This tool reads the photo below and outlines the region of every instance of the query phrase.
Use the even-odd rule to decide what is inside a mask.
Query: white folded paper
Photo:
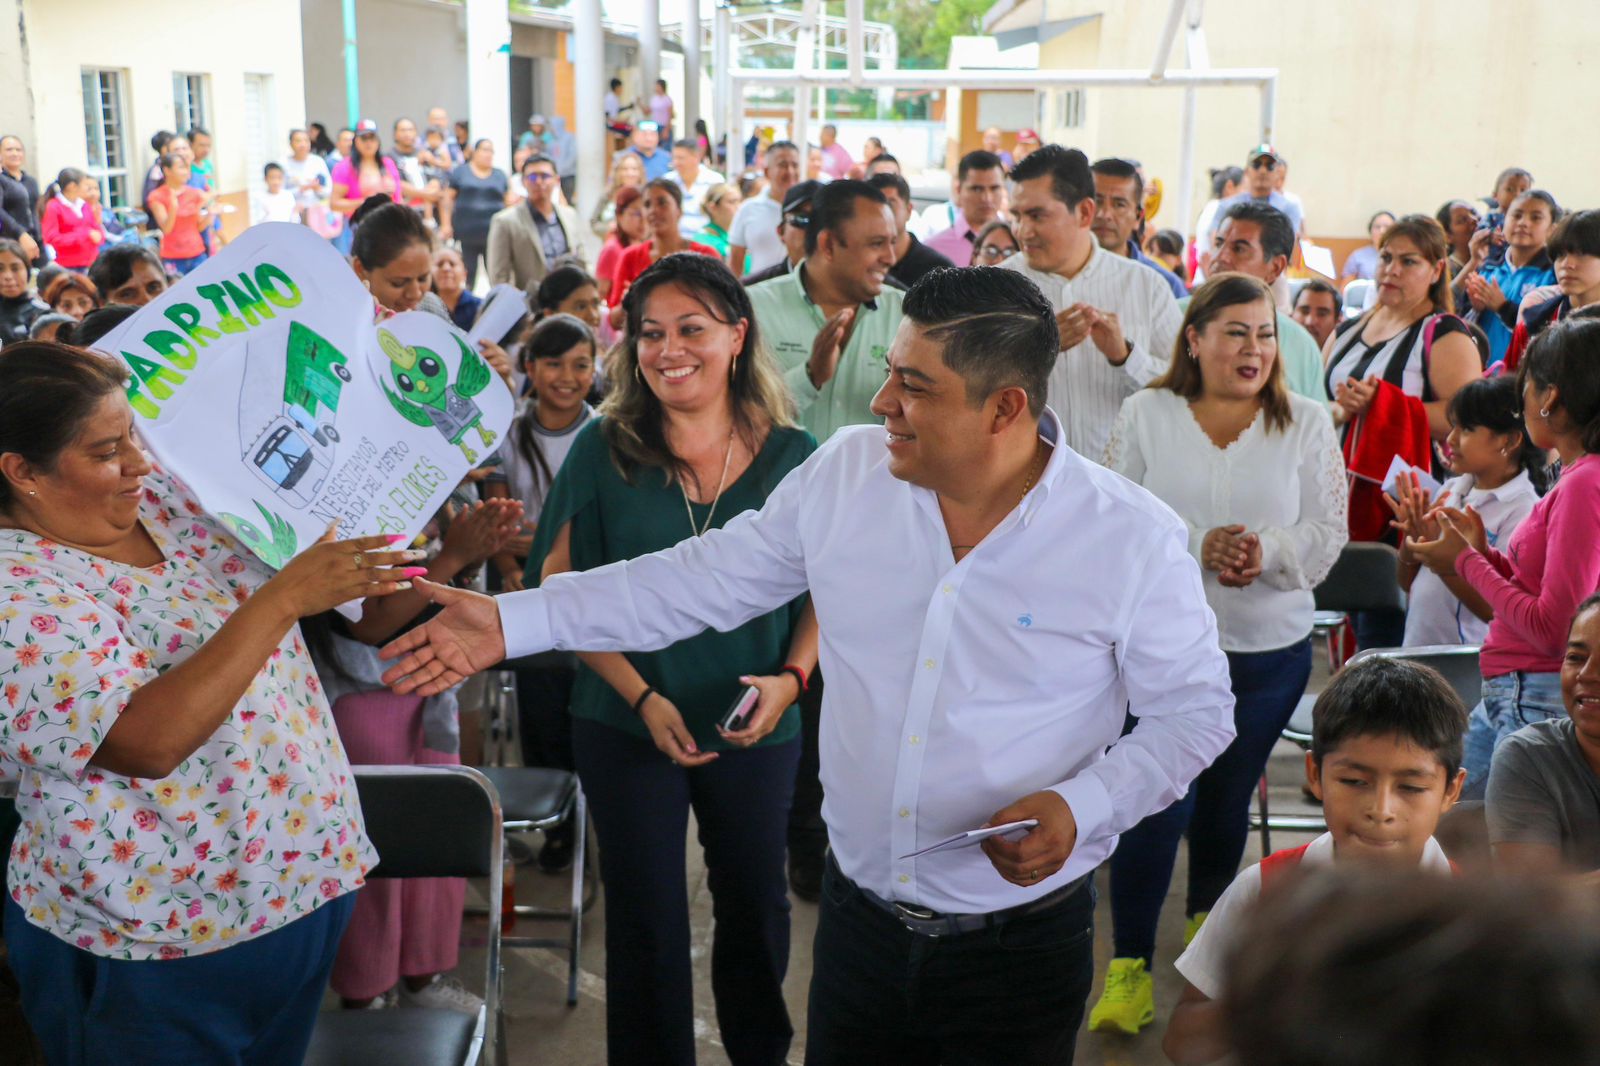
[[[932,853],[974,846],[991,837],[1004,836],[1019,838],[1039,825],[1036,819],[1026,819],[996,826],[984,827],[957,834],[927,847],[900,857],[901,860],[918,857]]]

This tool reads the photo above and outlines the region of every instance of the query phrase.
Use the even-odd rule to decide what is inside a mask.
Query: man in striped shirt
[[[1095,213],[1095,185],[1086,155],[1077,150],[1049,144],[1033,152],[1012,170],[1014,228],[1023,253],[1004,261],[999,268],[1019,271],[1035,283],[1057,312],[1061,349],[1049,382],[1049,403],[1062,417],[1067,443],[1084,457],[1099,462],[1123,400],[1161,375],[1169,367],[1182,316],[1162,277],[1137,262],[1100,249],[1092,230]]]

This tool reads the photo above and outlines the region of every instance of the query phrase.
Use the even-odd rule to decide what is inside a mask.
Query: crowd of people
[[[12,578],[0,619],[0,772],[22,776],[4,931],[29,1023],[51,1053],[117,1047],[141,1060],[298,1061],[329,981],[347,1009],[479,1006],[454,979],[463,887],[457,880],[374,883],[348,765],[459,763],[462,685],[509,661],[525,763],[575,770],[590,801],[605,893],[608,1058],[614,1063],[693,1062],[695,1031],[685,851],[692,813],[713,896],[712,986],[722,1044],[735,1064],[784,1062],[794,1031],[784,997],[792,897],[820,906],[807,1024],[807,1062],[1070,1061],[1079,1028],[1135,1035],[1168,1009],[1164,1048],[1174,1062],[1290,1062],[1249,1027],[1246,1004],[1273,1003],[1275,963],[1250,933],[1315,868],[1450,876],[1435,830],[1458,802],[1481,804],[1497,865],[1520,876],[1594,872],[1600,858],[1600,465],[1600,211],[1567,211],[1521,167],[1432,213],[1377,211],[1339,278],[1292,278],[1306,213],[1272,144],[1217,172],[1193,241],[1149,225],[1155,187],[1139,163],[989,130],[953,171],[949,199],[919,211],[901,164],[874,137],[856,161],[828,125],[816,147],[757,136],[737,174],[721,172],[702,123],[685,129],[664,84],[632,116],[612,85],[606,119],[619,144],[588,233],[571,205],[576,148],[561,119],[534,114],[503,171],[494,145],[434,108],[424,123],[295,129],[252,200],[251,219],[309,225],[346,255],[378,318],[418,309],[472,327],[481,277],[525,291],[529,316],[480,352],[519,401],[512,427],[413,544],[329,535],[274,574],[141,450],[120,364],[92,351],[97,340],[222,245],[210,134],[158,135],[141,199],[146,231],[114,232],[96,180],[67,167],[41,196],[17,137],[0,138],[0,560]],[[1469,709],[1436,672],[1399,658],[1367,657],[1339,670],[1316,700],[1306,774],[1328,832],[1243,871],[1250,798],[1311,677],[1314,593],[1352,541],[1390,544],[1408,607],[1354,618],[1360,648],[1479,646],[1483,698]],[[1188,838],[1182,999],[1155,1003],[1156,927],[1184,838]],[[1113,958],[1094,975],[1091,879],[1108,866]],[[572,863],[574,826],[548,834],[537,863],[555,873]],[[1011,826],[973,848],[923,852],[952,833]],[[104,959],[122,961],[109,996],[86,976]],[[723,716],[749,690],[755,709],[740,725]],[[330,608],[360,598],[357,623]]]

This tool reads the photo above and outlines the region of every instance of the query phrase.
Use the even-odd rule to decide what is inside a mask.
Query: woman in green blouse
[[[793,1033],[781,991],[790,943],[785,872],[786,825],[799,749],[798,699],[817,660],[817,625],[808,602],[800,601],[725,633],[708,632],[658,652],[583,654],[572,700],[574,757],[598,832],[606,900],[609,1063],[694,1062],[693,1010],[685,852],[688,813],[693,810],[707,866],[715,917],[712,980],[723,1044],[735,1066],[784,1062]],[[746,291],[720,261],[687,252],[662,258],[637,279],[626,298],[627,338],[607,359],[611,387],[599,418],[583,429],[549,490],[529,557],[528,586],[559,572],[587,569],[652,553],[721,526],[744,511],[760,508],[776,485],[816,449],[812,436],[793,425],[792,406],[780,375],[761,343]],[[761,693],[753,719],[742,731],[727,733],[717,723],[749,685]]]

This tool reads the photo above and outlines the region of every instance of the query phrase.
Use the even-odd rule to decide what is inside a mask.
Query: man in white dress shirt
[[[808,1064],[964,1061],[1069,1062],[1092,975],[1092,871],[1113,851],[1118,834],[1178,798],[1234,736],[1227,668],[1182,521],[1147,492],[1062,446],[1063,426],[1042,400],[1059,341],[1053,315],[1035,286],[1016,274],[986,268],[932,271],[911,290],[874,410],[886,425],[843,428],[774,490],[763,509],[661,553],[549,580],[540,589],[497,598],[421,583],[443,612],[384,649],[395,691],[430,694],[511,656],[549,649],[641,651],[663,647],[709,628],[727,629],[809,590],[821,627],[821,667],[828,677],[820,750],[832,858],[824,880],[808,1016]],[[1039,823],[1028,834],[914,856],[955,833],[1027,819]],[[752,740],[777,720],[766,707],[750,728]]]
[[[1169,365],[1182,318],[1169,288],[1159,275],[1133,260],[1101,250],[1091,228],[1095,214],[1095,184],[1086,156],[1079,150],[1049,144],[1029,154],[1011,172],[1014,188],[1011,207],[1014,231],[1023,253],[1001,262],[1000,269],[1016,270],[1036,284],[1055,310],[1060,332],[1060,356],[1050,376],[1048,402],[1063,417],[1067,444],[1084,457],[1099,461],[1124,399],[1162,374]]]

